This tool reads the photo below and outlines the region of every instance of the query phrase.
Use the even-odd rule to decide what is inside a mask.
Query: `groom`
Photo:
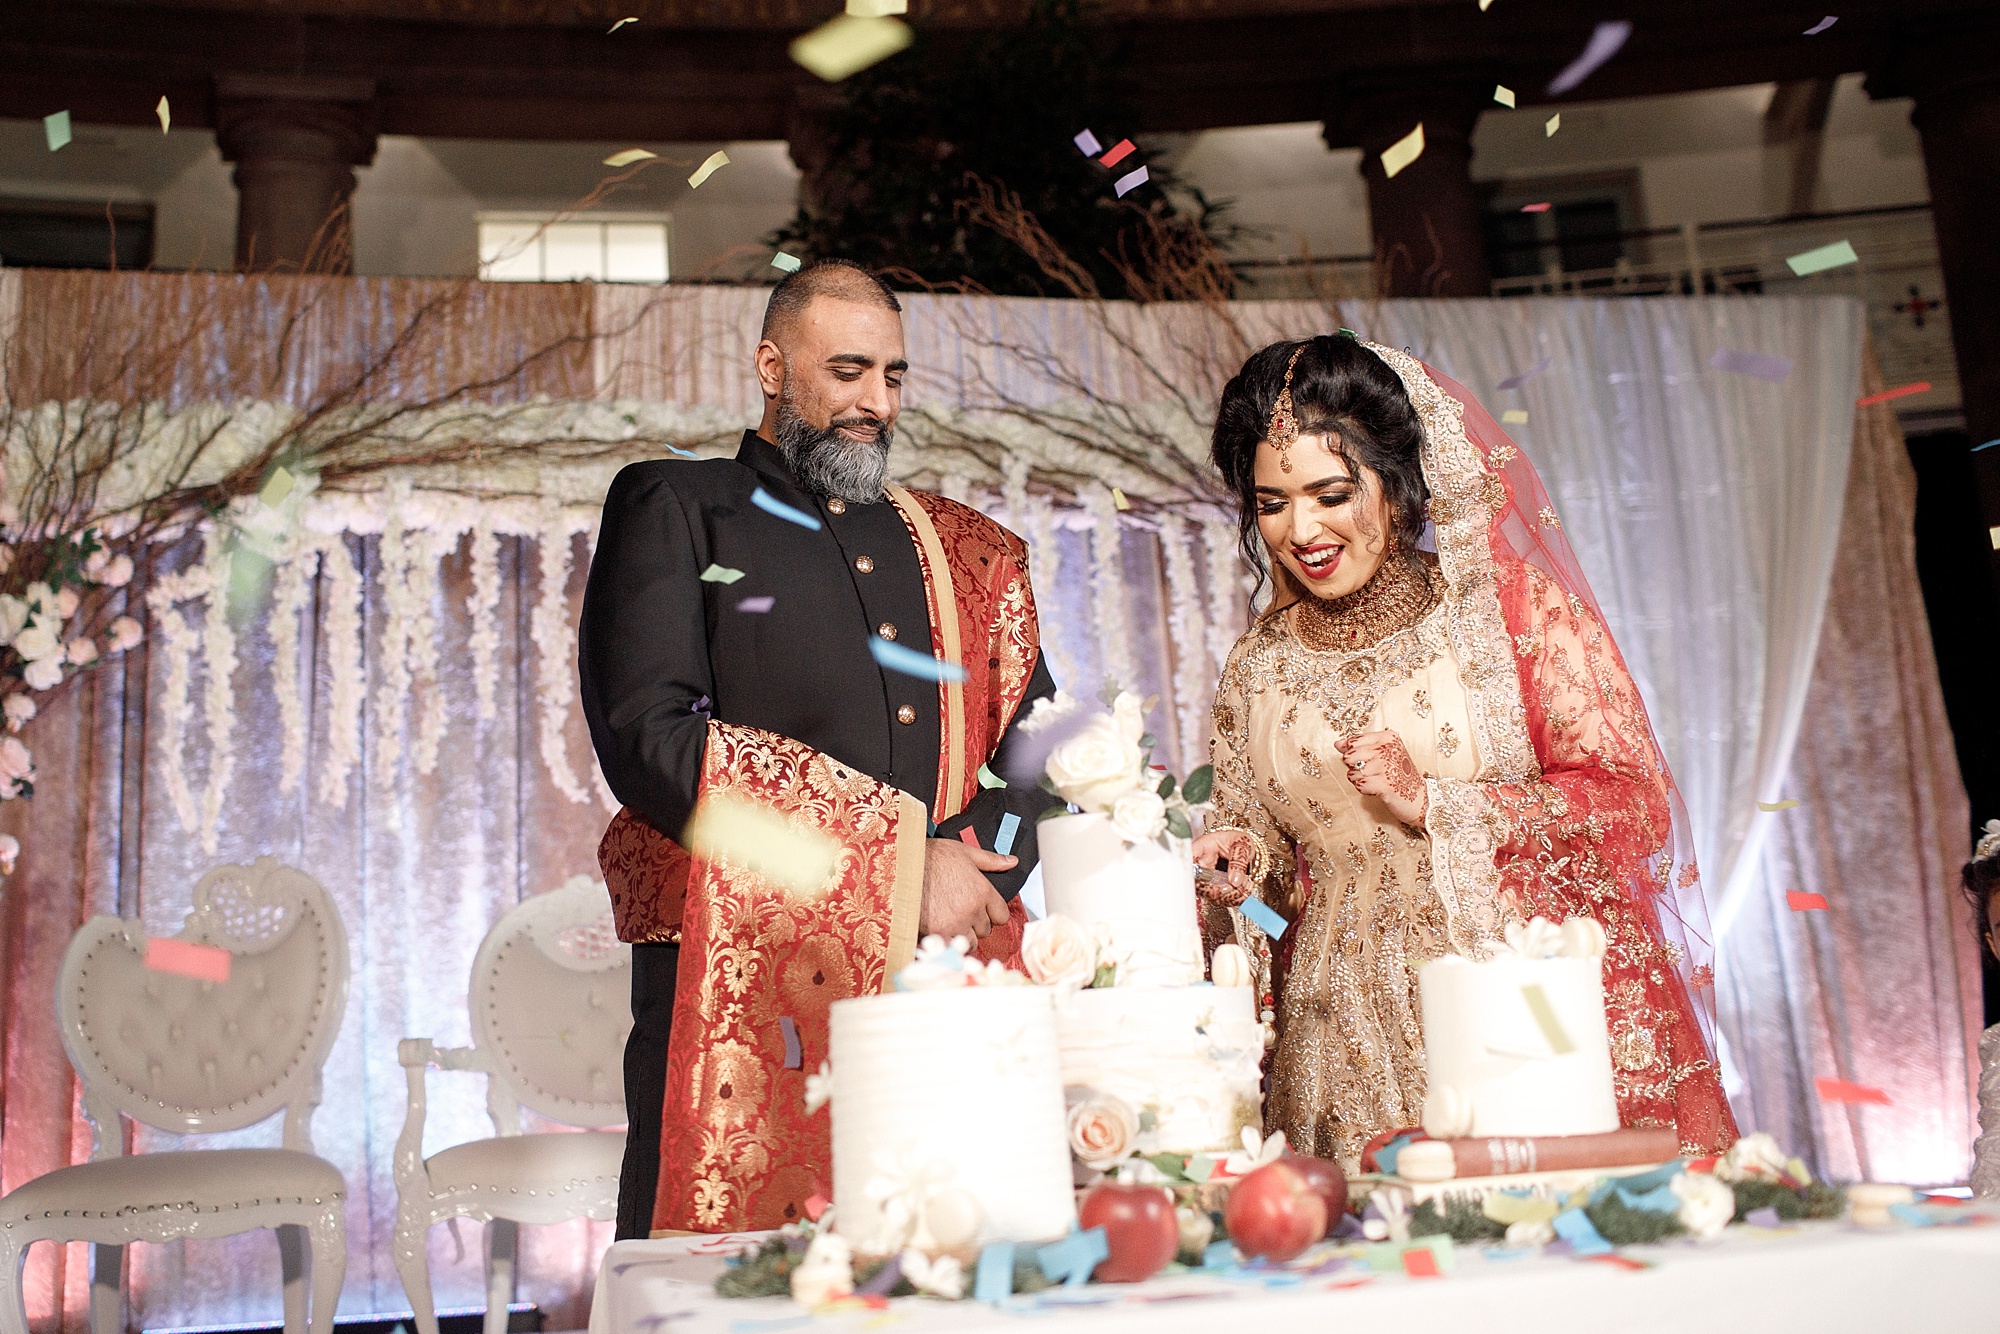
[[[772,291],[754,361],[765,412],[732,459],[635,463],[615,478],[606,501],[580,622],[580,688],[600,767],[623,805],[599,849],[622,940],[634,943],[633,1026],[624,1063],[629,1132],[620,1185],[617,1236],[765,1229],[796,1219],[832,1191],[829,1119],[804,1113],[805,1080],[827,1056],[827,1005],[882,990],[924,934],[979,936],[989,958],[1017,953],[1024,911],[1012,901],[1035,861],[1034,820],[1050,799],[1033,788],[987,786],[1013,719],[1055,688],[1041,657],[1024,543],[971,508],[885,481],[906,364],[899,302],[881,281],[855,264],[828,260],[798,269]],[[758,853],[801,832],[839,854],[809,885],[784,876]],[[747,814],[752,828],[777,829],[774,841],[708,836]]]

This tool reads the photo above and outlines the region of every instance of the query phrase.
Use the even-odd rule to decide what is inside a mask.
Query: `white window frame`
[[[586,214],[564,215],[527,211],[482,211],[476,214],[480,279],[487,281],[590,281],[636,283],[666,282],[672,274],[673,231],[671,214],[660,212],[591,212]],[[657,278],[615,278],[610,276],[611,227],[633,224],[659,227],[663,246],[663,274]],[[549,276],[547,258],[548,228],[578,226],[597,227],[600,249],[596,275],[585,277],[571,275]],[[531,229],[532,245],[537,257],[537,278],[522,274],[493,277],[494,260],[487,257],[485,229],[489,224],[510,225]],[[525,251],[504,252],[496,258],[525,257]]]

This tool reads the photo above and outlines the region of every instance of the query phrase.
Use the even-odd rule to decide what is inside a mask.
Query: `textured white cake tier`
[[[1182,986],[1203,980],[1202,946],[1194,888],[1194,870],[1187,844],[1179,841],[1171,852],[1155,843],[1125,844],[1105,815],[1095,813],[1053,818],[1038,825],[1037,836],[1047,910],[1089,925],[1103,924],[1110,932],[1113,952],[1123,960],[1117,975],[1118,986]]]
[[[1476,963],[1456,955],[1444,955],[1418,971],[1430,1099],[1450,1098],[1454,1092],[1469,1102],[1470,1122],[1459,1135],[1558,1136],[1609,1132],[1619,1127],[1603,1001],[1600,959],[1558,957],[1535,960],[1506,955]],[[1522,989],[1538,985],[1574,1050],[1555,1054]]]
[[[835,1230],[864,1247],[878,1230],[878,1205],[868,1195],[869,1182],[881,1173],[930,1169],[934,1181],[968,1188],[985,1211],[978,1242],[1047,1240],[1065,1235],[1075,1221],[1074,1196],[1051,991],[1043,987],[1026,985],[919,991],[855,998],[830,1006],[830,1048]]]
[[[1262,1126],[1260,1060],[1264,1042],[1251,988],[1199,986],[1172,989],[1120,987],[1077,991],[1057,1002],[1057,1025],[1065,1092],[1074,1103],[1093,1092],[1116,1095],[1142,1115],[1152,1112],[1154,1127],[1142,1131],[1136,1144],[1141,1153],[1191,1153],[1240,1147],[1244,1125]]]

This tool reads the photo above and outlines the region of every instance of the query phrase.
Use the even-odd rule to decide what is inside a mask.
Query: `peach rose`
[[[1093,1170],[1107,1171],[1133,1153],[1138,1130],[1137,1117],[1125,1101],[1113,1095],[1093,1094],[1070,1108],[1067,1121],[1070,1147],[1077,1158]]]
[[[1024,931],[1021,950],[1023,966],[1033,982],[1052,987],[1077,989],[1089,986],[1097,967],[1096,947],[1091,934],[1079,922],[1060,914],[1052,914],[1028,924]]]

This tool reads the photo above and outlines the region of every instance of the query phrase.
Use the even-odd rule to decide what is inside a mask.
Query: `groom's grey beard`
[[[893,428],[882,424],[877,440],[860,444],[838,433],[841,424],[858,425],[869,419],[857,417],[833,421],[824,431],[806,421],[787,398],[779,398],[775,428],[778,445],[802,489],[821,499],[837,498],[850,503],[873,503],[883,498]]]

